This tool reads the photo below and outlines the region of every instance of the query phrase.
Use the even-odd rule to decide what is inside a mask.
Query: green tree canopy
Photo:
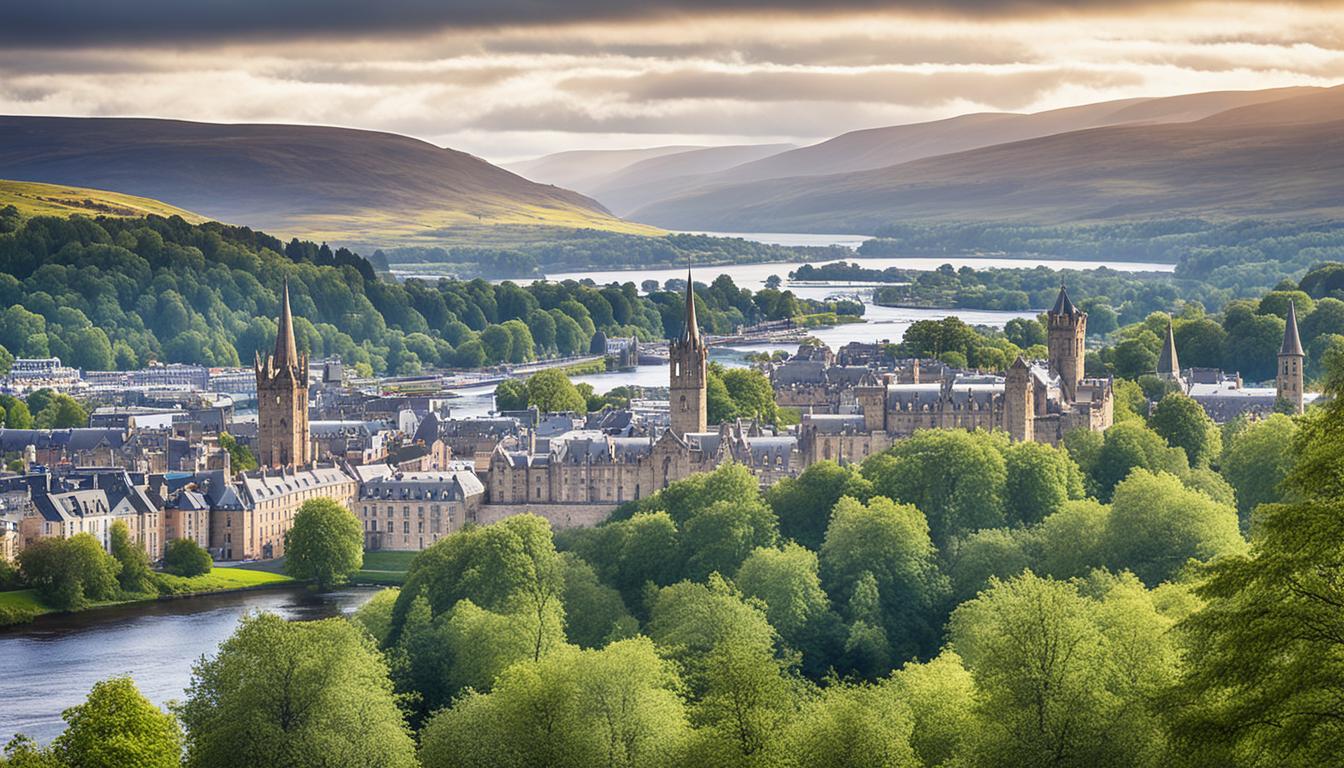
[[[1190,467],[1206,466],[1218,457],[1222,449],[1220,432],[1198,403],[1182,393],[1173,392],[1163,397],[1155,407],[1149,421],[1153,430],[1165,439],[1170,446],[1180,448],[1186,453]]]
[[[186,731],[186,765],[201,768],[251,768],[262,765],[283,765],[298,768],[361,768],[372,765],[398,768],[415,766],[414,746],[394,698],[383,658],[364,635],[348,621],[336,619],[292,623],[270,613],[244,617],[235,633],[221,644],[217,653],[195,665],[185,701],[176,708]]]
[[[155,590],[155,584],[148,556],[144,548],[132,540],[129,529],[124,521],[118,520],[113,523],[109,532],[111,554],[120,565],[117,577],[122,591],[129,593],[147,593]]]
[[[117,576],[121,566],[116,559],[106,553],[96,539],[89,533],[81,533],[67,539],[43,538],[25,547],[19,555],[19,563],[25,582],[36,590],[40,598],[49,606],[64,610],[74,610],[86,607],[90,602],[115,599],[119,588]]]
[[[766,492],[767,501],[778,517],[781,537],[796,541],[806,547],[815,550],[821,546],[832,510],[843,495],[866,501],[872,494],[872,484],[854,467],[842,467],[831,461],[821,461],[810,465],[796,477],[784,478],[773,484]]]
[[[140,766],[147,768],[172,768],[181,765],[183,735],[175,717],[162,711],[143,696],[129,677],[118,677],[96,683],[85,701],[65,711],[66,730],[53,741],[53,752],[64,765],[97,767]]]
[[[317,498],[304,502],[296,515],[291,527],[285,534],[286,572],[296,579],[312,581],[319,590],[327,590],[336,585],[343,583],[361,567],[363,562],[363,526],[349,510],[333,499]]]
[[[1240,536],[1235,509],[1215,502],[1203,493],[1189,489],[1175,476],[1138,469],[1116,487],[1106,533],[1106,546],[1112,568],[1130,570],[1150,586],[1173,578],[1189,560],[1207,561],[1219,556],[1240,554],[1245,550],[1245,542]]]
[[[586,413],[586,401],[564,373],[556,369],[549,369],[532,375],[527,380],[527,399],[529,404],[535,406],[542,412],[569,412]]]
[[[203,575],[209,573],[213,566],[213,561],[208,551],[191,539],[185,538],[178,538],[169,543],[164,558],[164,569],[172,574],[184,577],[191,577]]]

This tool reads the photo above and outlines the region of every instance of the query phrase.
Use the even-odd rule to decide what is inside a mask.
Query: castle
[[[852,390],[853,404],[842,401],[834,413],[804,414],[799,431],[799,444],[806,464],[822,460],[861,460],[924,428],[950,428],[1002,430],[1013,440],[1060,444],[1064,435],[1077,427],[1100,432],[1113,424],[1114,395],[1110,379],[1085,378],[1084,369],[1087,314],[1075,306],[1062,286],[1054,306],[1047,314],[1048,358],[1044,365],[1017,358],[1003,376],[955,372],[944,368],[939,377],[928,380],[917,360],[880,379],[869,371]]]

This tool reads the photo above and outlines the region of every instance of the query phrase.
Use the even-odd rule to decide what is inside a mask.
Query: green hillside
[[[11,205],[17,208],[22,216],[67,216],[73,214],[134,218],[152,214],[167,217],[176,215],[189,222],[198,223],[206,221],[206,217],[153,199],[98,189],[0,179],[0,209]]]

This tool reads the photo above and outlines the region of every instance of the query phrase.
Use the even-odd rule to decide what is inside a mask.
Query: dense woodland
[[[660,238],[581,229],[568,232],[553,232],[543,241],[506,248],[396,248],[375,252],[374,263],[407,264],[433,264],[437,272],[447,270],[463,278],[535,277],[547,273],[637,268],[659,266],[735,264],[780,261],[828,260],[850,255],[850,250],[839,246],[805,247],[770,245],[738,238],[680,233],[672,233]]]
[[[492,284],[481,279],[390,282],[378,278],[369,262],[348,250],[294,240],[286,244],[261,232],[213,223],[191,225],[179,218],[111,219],[36,217],[24,221],[14,210],[0,211],[0,330],[0,369],[14,357],[59,356],[67,365],[92,370],[137,368],[152,361],[228,366],[247,364],[274,344],[281,286],[289,281],[299,348],[315,356],[335,355],[368,373],[413,374],[434,366],[464,368],[588,353],[595,335],[638,336],[645,341],[672,337],[681,329],[685,298],[673,289],[642,295],[633,283],[600,287],[576,283]],[[846,311],[856,307],[798,299],[788,292],[767,289],[753,294],[722,276],[696,293],[699,323],[709,332],[729,332],[741,324]]]
[[[1124,404],[1105,435],[1077,431],[1061,447],[1009,442],[999,433],[929,429],[856,466],[822,462],[762,493],[746,467],[729,464],[623,506],[603,526],[554,533],[543,518],[524,515],[454,534],[415,557],[403,588],[380,592],[350,619],[290,623],[266,614],[247,618],[213,656],[200,660],[184,699],[162,713],[122,678],[99,683],[85,704],[66,712],[67,730],[48,748],[18,738],[8,748],[6,766],[177,765],[184,749],[188,766],[909,766],[1314,766],[1330,764],[1344,746],[1339,698],[1340,542],[1344,540],[1344,401],[1332,400],[1297,418],[1280,415],[1216,427],[1193,401],[1173,392],[1142,414]],[[1332,354],[1325,386],[1336,395],[1344,381],[1344,354]]]

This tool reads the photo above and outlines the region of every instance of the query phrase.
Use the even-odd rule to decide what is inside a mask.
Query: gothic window
[[[681,396],[680,401],[680,409],[683,413],[687,411],[687,399],[685,396]]]

